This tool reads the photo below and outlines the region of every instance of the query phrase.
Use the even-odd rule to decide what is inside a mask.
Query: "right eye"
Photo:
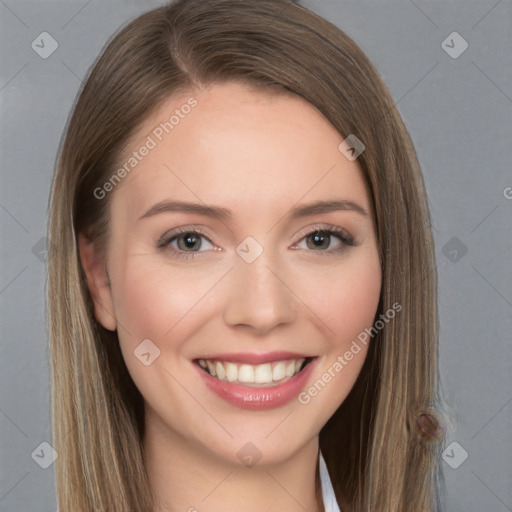
[[[169,251],[179,257],[183,257],[187,258],[194,257],[196,253],[211,249],[213,246],[212,242],[202,233],[196,230],[186,229],[178,229],[165,234],[158,243],[158,247],[162,248]],[[207,247],[202,251],[200,251],[204,245],[203,240],[212,246],[212,247]]]

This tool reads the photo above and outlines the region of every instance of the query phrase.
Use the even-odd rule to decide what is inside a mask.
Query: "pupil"
[[[320,234],[324,232],[319,231],[312,235],[311,236],[314,242],[314,248],[322,247],[323,248],[327,247],[329,244],[329,235],[326,236],[322,234]]]
[[[198,243],[199,239],[195,235],[191,233],[187,233],[184,237],[183,239],[185,243],[186,248],[191,249],[195,248],[199,248],[200,243],[199,245]]]

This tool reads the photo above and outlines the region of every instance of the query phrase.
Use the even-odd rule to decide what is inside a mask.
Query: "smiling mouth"
[[[206,359],[197,359],[193,362],[201,367],[203,371],[215,378],[223,381],[253,387],[267,387],[276,386],[285,382],[299,374],[315,357],[290,359],[255,365],[225,361]]]

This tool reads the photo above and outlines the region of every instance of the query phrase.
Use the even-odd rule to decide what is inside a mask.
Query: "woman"
[[[49,259],[49,316],[51,332],[53,430],[60,511],[263,510],[440,511],[440,457],[442,438],[437,369],[438,329],[434,249],[423,182],[412,143],[389,94],[371,63],[353,41],[336,27],[301,6],[278,0],[180,0],[136,18],[108,43],[81,90],[62,145],[52,191],[49,232],[53,247]]]

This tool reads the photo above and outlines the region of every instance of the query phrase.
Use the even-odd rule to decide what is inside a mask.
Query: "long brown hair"
[[[432,512],[441,510],[441,452],[443,407],[438,378],[438,316],[434,248],[424,184],[412,142],[389,93],[372,64],[352,39],[331,23],[299,5],[282,0],[179,0],[146,13],[125,26],[108,44],[96,62],[78,96],[61,147],[52,189],[49,220],[48,299],[51,365],[52,432],[54,446],[59,455],[56,461],[57,498],[61,512],[120,512],[153,510],[154,499],[143,462],[144,403],[124,364],[116,333],[104,329],[94,318],[92,304],[77,248],[77,234],[84,233],[104,250],[107,242],[110,194],[100,201],[93,192],[111,176],[123,147],[143,120],[173,93],[201,89],[215,83],[234,80],[262,88],[271,87],[298,95],[318,109],[344,138],[353,133],[366,147],[358,158],[372,201],[382,272],[382,290],[376,319],[398,303],[402,311],[372,338],[361,373],[347,398],[320,432],[320,445],[330,473],[337,499],[344,512]]]

